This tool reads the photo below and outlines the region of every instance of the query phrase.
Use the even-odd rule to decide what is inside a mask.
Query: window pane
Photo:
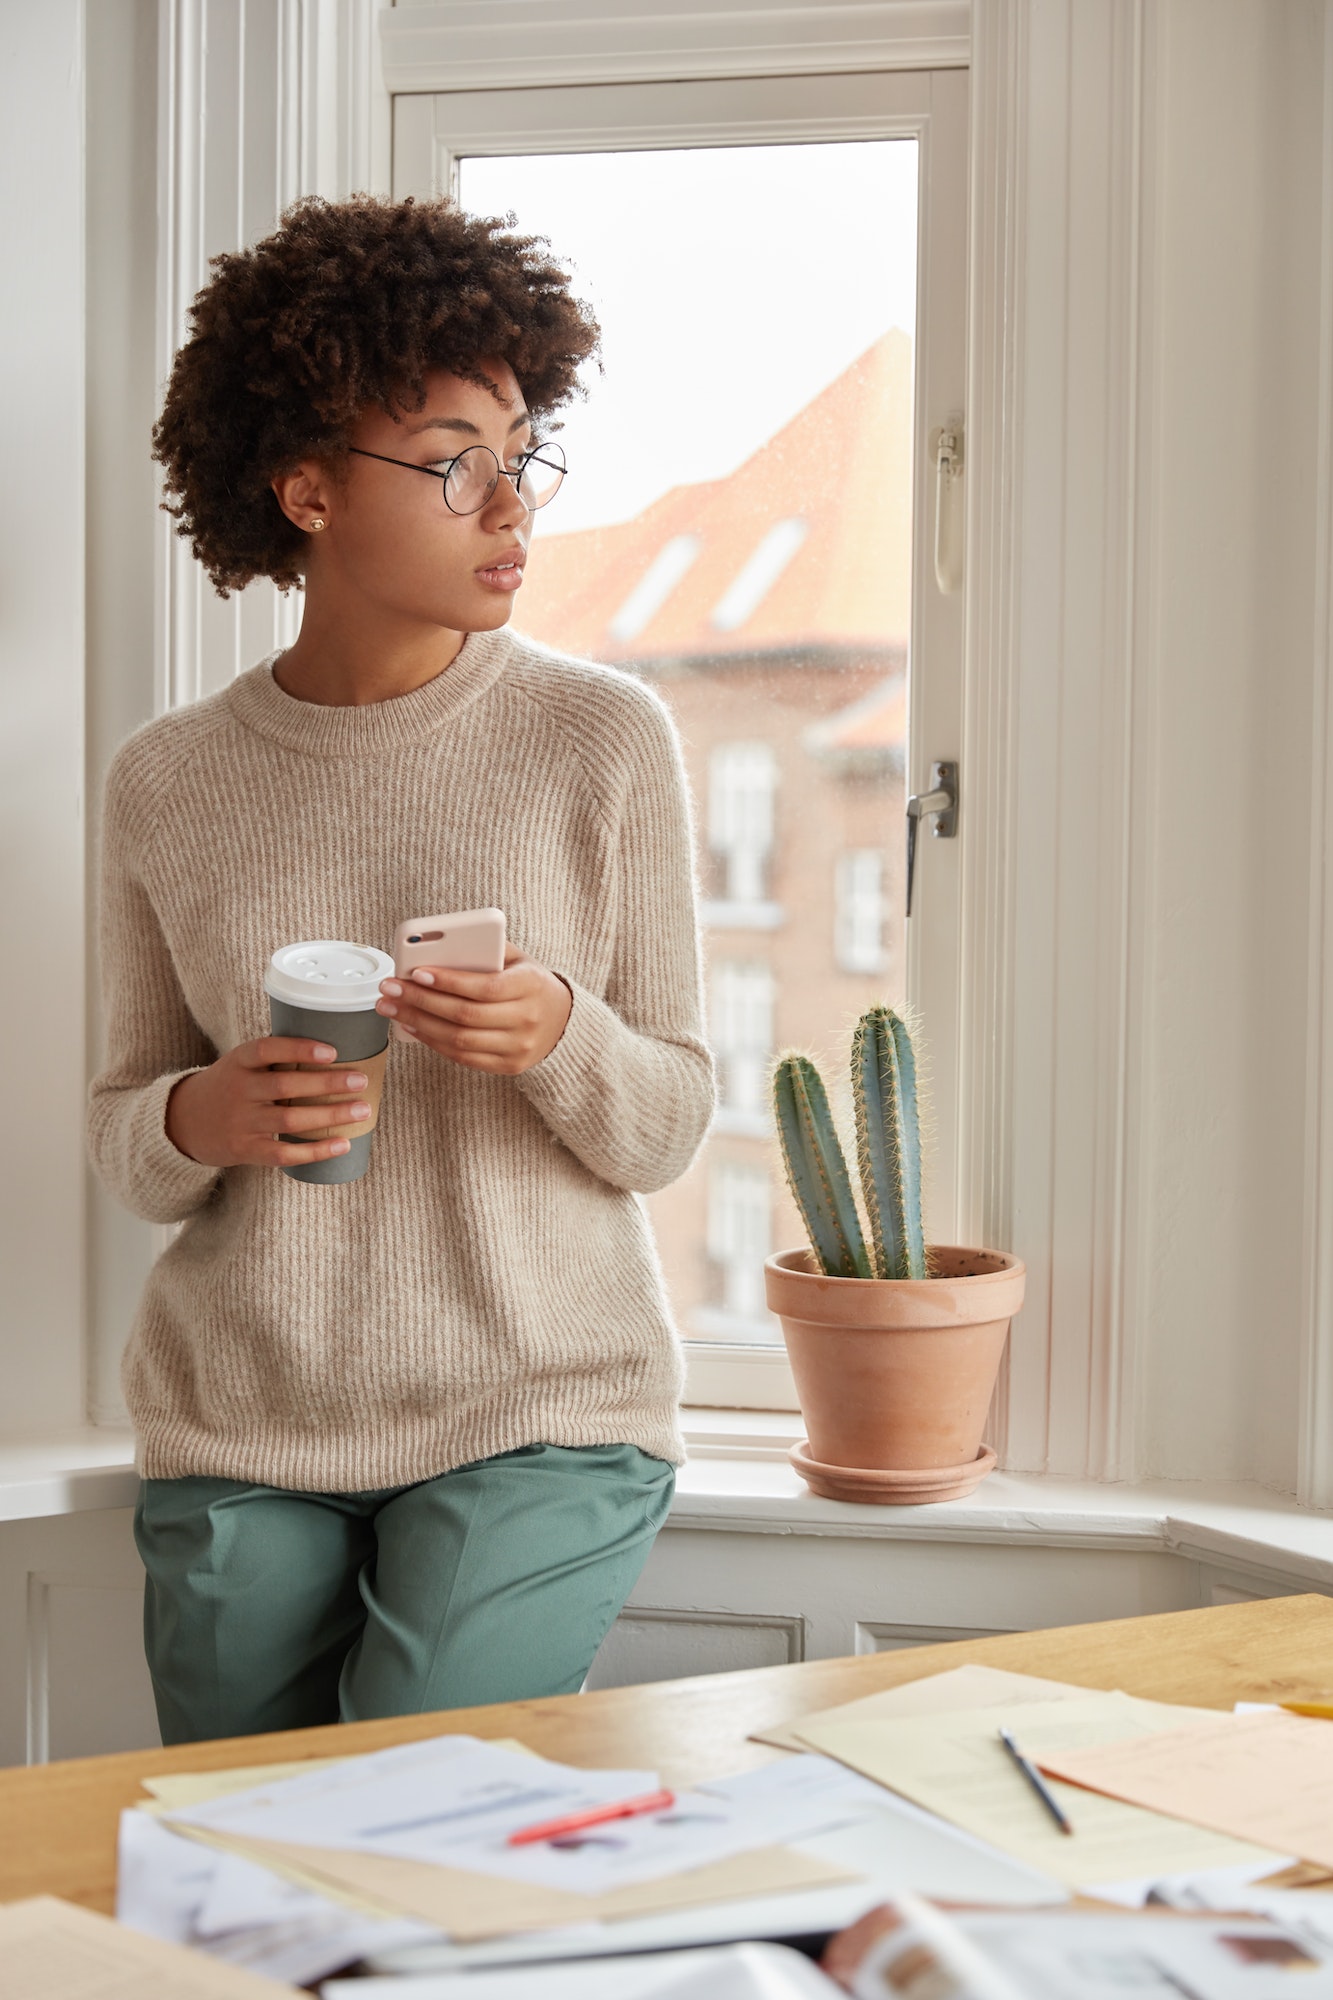
[[[794,1046],[818,1057],[852,1161],[851,1108],[845,1073],[851,1024],[867,1005],[904,1001],[903,806],[910,587],[917,148],[908,140],[462,160],[459,197],[472,212],[514,215],[520,230],[545,234],[602,322],[604,363],[558,431],[571,471],[556,501],[539,515],[514,627],[560,649],[614,663],[648,679],[678,717],[698,815],[710,1037],[719,1065],[719,1115],[690,1174],[647,1202],[678,1321],[686,1337],[747,1342],[781,1339],[763,1301],[763,1258],[805,1240],[786,1186],[768,1108],[768,1076],[775,1053]]]

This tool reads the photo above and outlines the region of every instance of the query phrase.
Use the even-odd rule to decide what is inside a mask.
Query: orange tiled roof
[[[714,656],[804,645],[907,644],[910,605],[912,356],[908,334],[892,329],[727,478],[672,489],[628,522],[561,535],[536,533],[515,615],[517,629],[565,651],[617,660]]]
[[[812,749],[839,752],[879,751],[904,745],[907,737],[907,698],[906,681],[903,673],[895,673],[871,690],[869,694],[832,713],[807,731],[807,744]]]

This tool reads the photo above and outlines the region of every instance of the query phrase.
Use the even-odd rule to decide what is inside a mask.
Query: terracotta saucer
[[[960,1465],[903,1470],[883,1470],[826,1465],[812,1459],[807,1439],[802,1439],[788,1450],[789,1461],[815,1495],[863,1504],[916,1505],[953,1499],[970,1494],[996,1465],[996,1453],[990,1447],[982,1447],[974,1461]]]

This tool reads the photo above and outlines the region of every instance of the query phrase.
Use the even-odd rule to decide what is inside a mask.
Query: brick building
[[[786,1188],[766,1100],[772,1054],[793,1045],[817,1057],[845,1126],[849,1114],[842,1079],[851,1024],[867,1005],[903,997],[904,764],[911,558],[911,339],[893,329],[727,478],[674,488],[627,523],[534,539],[514,624],[559,649],[619,664],[649,679],[673,709],[682,737],[697,814],[710,1040],[719,1058],[721,1109],[689,1175],[647,1201],[679,1325],[688,1338],[776,1340],[781,1332],[763,1305],[762,1263],[769,1251],[804,1241],[804,1230]]]

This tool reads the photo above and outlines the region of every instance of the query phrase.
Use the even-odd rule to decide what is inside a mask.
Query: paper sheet
[[[38,1897],[0,1907],[0,2000],[118,2000],[265,2000],[266,1995],[291,2000],[295,1989],[215,1961],[129,1929],[99,1915],[53,1897]]]
[[[856,1721],[984,1707],[998,1704],[1084,1698],[1090,1692],[1087,1688],[977,1664],[964,1666],[881,1690],[860,1699],[802,1717],[791,1723],[752,1733],[752,1739],[799,1751],[814,1747],[803,1734],[807,1724]]]
[[[1206,1721],[1142,1742],[1106,1742],[1103,1747],[1049,1746],[1036,1760],[1074,1783],[1223,1833],[1244,1834],[1313,1863],[1333,1868],[1333,1730],[1325,1721],[1283,1713],[1209,1717]]]
[[[1044,1765],[1048,1756],[1179,1728],[1182,1720],[1216,1722],[1215,1713],[1141,1701],[1123,1694],[1085,1694],[1081,1699],[1010,1705],[889,1720],[806,1723],[805,1734],[812,1744],[1074,1888],[1270,1859],[1265,1849],[1057,1782],[1052,1788],[1076,1827],[1072,1838],[1060,1833],[998,1743],[998,1728],[1011,1727],[1023,1752]],[[1275,1869],[1291,1856],[1289,1847],[1270,1857]]]

